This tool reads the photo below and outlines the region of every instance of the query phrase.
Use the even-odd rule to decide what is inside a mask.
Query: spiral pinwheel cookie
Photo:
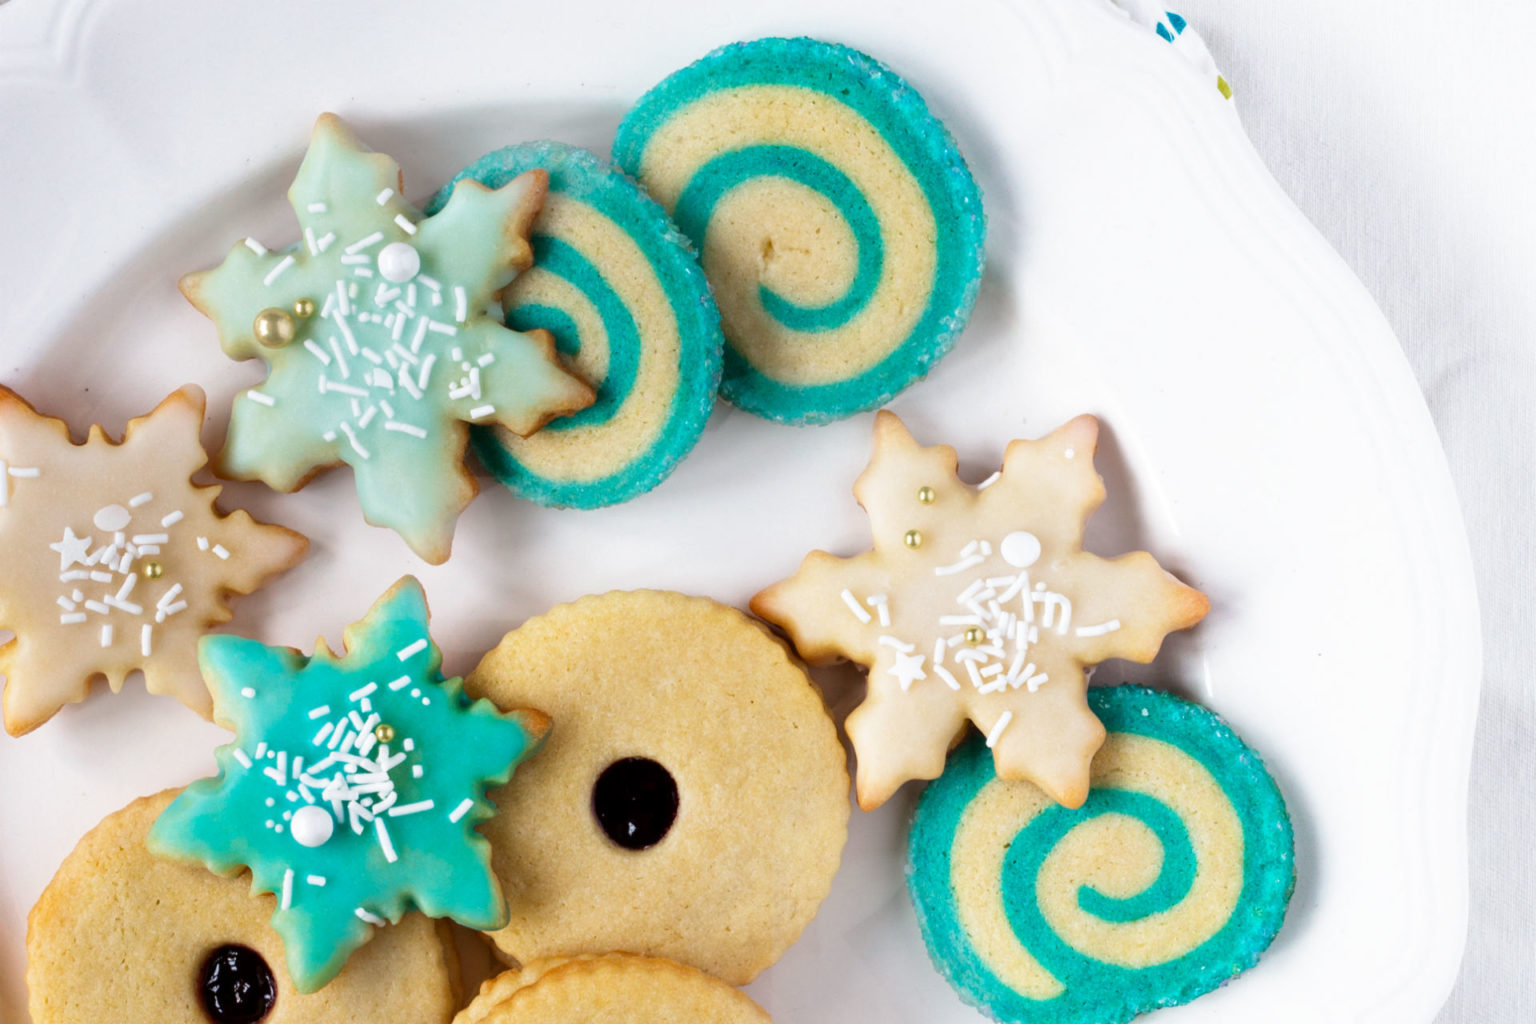
[[[208,462],[200,440],[205,405],[202,390],[189,385],[171,394],[146,416],[129,421],[122,443],[114,443],[95,425],[84,444],[73,444],[66,423],[43,415],[9,389],[0,386],[0,610],[0,627],[16,634],[0,648],[5,727],[16,736],[38,727],[68,703],[86,699],[93,678],[100,677],[117,693],[130,671],[142,672],[148,692],[172,696],[206,718],[213,705],[197,666],[197,641],[210,627],[229,621],[228,595],[249,593],[301,559],[308,545],[304,537],[285,528],[258,523],[242,510],[224,516],[214,506],[220,487],[194,485],[190,478]]]
[[[692,251],[658,205],[630,180],[586,151],[552,141],[499,149],[472,164],[427,206],[429,213],[445,201],[455,183],[465,177],[495,189],[534,169],[549,174],[549,193],[530,234],[535,265],[515,280],[502,297],[508,326],[519,331],[548,330],[574,370],[596,386],[597,400],[584,410],[552,420],[538,433],[525,438],[499,427],[474,428],[471,441],[482,464],[515,493],[545,505],[588,508],[623,502],[657,486],[697,442],[714,404],[720,376],[722,342],[718,313]]]
[[[1010,1024],[1119,1024],[1142,1012],[1192,1000],[1253,966],[1280,928],[1294,883],[1292,831],[1282,798],[1259,758],[1215,714],[1168,694],[1129,685],[1089,692],[1089,703],[1109,733],[1092,764],[1092,790],[1081,808],[1065,809],[1032,784],[999,781],[984,745],[975,739],[956,751],[942,777],[923,792],[910,833],[909,885],[923,936],[936,965],[967,1002]]]
[[[946,754],[968,720],[982,730],[1003,779],[1032,781],[1066,806],[1079,806],[1088,794],[1088,762],[1104,737],[1103,728],[1087,708],[1085,668],[1114,657],[1148,663],[1169,632],[1195,625],[1209,609],[1205,596],[1177,580],[1144,551],[1106,560],[1081,550],[1085,521],[1106,495],[1093,463],[1099,427],[1093,416],[1079,416],[1042,440],[1010,443],[1000,472],[976,488],[958,480],[953,447],[920,447],[892,412],[876,415],[874,454],[853,492],[870,517],[874,550],[848,559],[814,550],[794,575],[753,597],[752,611],[785,629],[802,656],[815,662],[845,657],[869,668],[868,694],[845,722],[858,758],[857,791],[861,807],[877,808],[905,781],[938,777]]]
[[[969,320],[982,270],[985,227],[980,192],[952,138],[915,91],[890,69],[857,50],[811,39],[762,39],[725,46],[666,79],[643,97],[622,121],[613,147],[614,162],[649,188],[696,247],[720,308],[727,344],[721,393],[744,410],[787,423],[820,423],[878,406],[927,373]]]
[[[497,296],[531,260],[527,231],[543,200],[547,176],[535,170],[492,192],[473,181],[461,182],[434,216],[425,217],[401,196],[401,173],[392,158],[365,150],[337,117],[321,116],[289,196],[302,230],[303,242],[275,253],[253,238],[236,245],[219,268],[183,277],[181,291],[216,324],[224,353],[237,360],[259,358],[269,366],[268,378],[236,397],[218,471],[237,480],[261,480],[280,491],[297,490],[323,469],[342,463],[351,466],[366,521],[393,529],[425,560],[438,564],[449,556],[455,521],[476,493],[475,480],[462,464],[468,424],[496,424],[518,434],[530,434],[550,418],[586,407],[594,401],[591,387],[562,368],[548,333],[509,331],[490,310]]]
[[[156,858],[145,847],[150,825],[179,792],[174,790],[138,800],[106,818],[82,839],[57,872],[28,917],[26,981],[33,1024],[257,1024],[447,1024],[457,1004],[458,965],[451,939],[437,923],[419,916],[404,920],[358,952],[328,986],[313,994],[300,991],[284,967],[281,939],[268,922],[273,909],[273,897],[252,893],[248,877],[219,877],[200,867]]]
[[[225,876],[249,867],[252,890],[276,895],[271,925],[283,938],[288,972],[298,992],[316,992],[339,973],[353,951],[413,909],[479,929],[497,928],[508,919],[501,891],[490,871],[488,846],[474,829],[496,812],[484,789],[508,782],[516,765],[536,751],[550,723],[539,711],[498,712],[487,702],[466,699],[458,679],[443,679],[440,652],[428,636],[427,608],[419,583],[407,576],[380,599],[364,619],[344,631],[345,651],[339,658],[318,641],[314,657],[232,636],[208,637],[201,644],[201,664],[215,699],[215,719],[236,732],[235,740],[217,750],[218,776],[193,783],[160,815],[147,839],[152,853],[200,863]]]
[[[776,961],[801,932],[829,891],[845,839],[849,810],[845,756],[819,694],[782,644],[742,613],[711,601],[668,592],[642,591],[587,597],[537,616],[512,632],[470,673],[465,689],[502,707],[539,706],[556,722],[545,750],[520,771],[515,784],[493,795],[501,812],[483,828],[510,907],[510,922],[490,936],[503,954],[523,964],[542,957],[620,950],[675,959],[742,985]]]
[[[476,999],[454,1019],[454,1024],[700,1024],[769,1024],[771,1018],[744,993],[702,971],[666,959],[620,954],[544,958],[486,981]]]

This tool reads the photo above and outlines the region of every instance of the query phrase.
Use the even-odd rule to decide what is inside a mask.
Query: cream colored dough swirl
[[[646,143],[641,175],[656,198],[670,211],[699,169],[718,155],[766,143],[803,150],[845,174],[874,212],[884,253],[879,278],[867,303],[847,322],[823,331],[799,331],[778,322],[763,305],[759,286],[765,285],[798,304],[819,305],[837,297],[853,281],[859,257],[851,228],[832,203],[811,189],[783,177],[764,174],[725,191],[711,214],[701,257],[729,336],[744,358],[767,377],[792,385],[827,384],[853,377],[878,364],[907,337],[922,315],[933,287],[937,257],[934,214],[918,180],[870,122],[848,106],[812,89],[783,85],[755,85],[705,95],[677,111]]]
[[[1243,889],[1243,826],[1218,782],[1204,766],[1172,744],[1144,736],[1113,732],[1093,762],[1092,787],[1145,793],[1174,812],[1187,831],[1196,862],[1193,885],[1182,900],[1165,910],[1129,922],[1106,921],[1079,906],[1080,889],[1089,885],[1111,898],[1127,899],[1154,883],[1163,865],[1163,850],[1153,833],[1134,816],[1108,812],[1079,823],[1046,855],[1036,882],[1039,910],[1058,938],[1087,957],[1133,970],[1173,960],[1206,942],[1226,924]],[[1063,987],[1014,936],[999,884],[1005,857],[1022,828],[1051,804],[1034,786],[989,781],[966,810],[955,838],[951,875],[956,893],[974,893],[973,899],[962,899],[956,910],[979,955],[1005,984],[1037,1000],[1057,996]]]
[[[517,461],[537,475],[584,481],[598,480],[624,469],[638,451],[651,447],[667,424],[670,404],[678,388],[680,343],[676,318],[650,261],[623,228],[585,202],[554,193],[549,195],[537,230],[560,239],[602,269],[605,281],[620,297],[648,346],[647,358],[639,360],[635,378],[619,409],[605,422],[543,430],[526,438],[498,430],[498,440]],[[516,280],[503,299],[508,309],[534,304],[560,309],[575,325],[583,344],[571,363],[578,374],[588,381],[603,381],[608,373],[609,341],[600,312],[578,287],[537,265]]]

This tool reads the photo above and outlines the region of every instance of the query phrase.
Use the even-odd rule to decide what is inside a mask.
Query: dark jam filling
[[[269,966],[261,955],[248,947],[237,945],[226,945],[214,950],[202,964],[199,979],[199,994],[205,1014],[216,1024],[255,1024],[269,1013],[276,1000],[275,982]]]
[[[625,758],[613,763],[598,777],[592,792],[593,811],[603,831],[616,845],[631,850],[643,850],[661,841],[671,828],[678,810],[678,790],[669,772],[657,762],[644,758]]]

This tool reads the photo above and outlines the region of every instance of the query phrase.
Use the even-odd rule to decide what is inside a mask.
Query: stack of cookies
[[[1099,424],[1088,415],[1008,448],[998,474],[975,486],[960,481],[953,448],[921,446],[890,411],[874,416],[874,455],[853,492],[870,517],[873,549],[847,558],[816,551],[742,610],[657,589],[587,596],[515,626],[465,679],[444,677],[422,585],[407,575],[346,630],[341,651],[276,647],[208,630],[229,620],[228,597],[253,591],[304,557],[303,536],[215,506],[218,489],[191,482],[204,465],[202,392],[187,385],[113,440],[94,426],[86,443],[0,386],[0,533],[10,554],[0,588],[4,725],[18,737],[87,695],[96,674],[118,690],[129,672],[234,734],[216,753],[217,775],[138,800],[102,821],[63,863],[29,917],[27,986],[35,1024],[74,1024],[124,1015],[187,1022],[765,1022],[768,1015],[740,990],[794,944],[834,886],[853,808],[877,809],[909,781],[928,780],[909,831],[909,889],[924,943],[959,996],[1000,1021],[1116,1021],[1199,996],[1253,965],[1280,928],[1293,882],[1292,837],[1282,798],[1259,759],[1210,711],[1145,687],[1088,688],[1092,668],[1111,658],[1151,662],[1167,634],[1197,625],[1209,602],[1142,551],[1107,559],[1083,550],[1084,523],[1106,495],[1093,463]],[[982,197],[952,136],[894,70],[849,47],[799,37],[730,44],[668,77],[639,99],[617,128],[611,161],[555,141],[520,142],[476,160],[419,209],[404,198],[400,167],[323,114],[289,193],[301,237],[285,248],[243,238],[219,266],[180,281],[231,359],[263,361],[266,379],[236,396],[214,473],[294,492],[326,468],[349,465],[367,521],[392,530],[427,564],[450,559],[456,520],[478,491],[464,451],[520,497],[577,510],[624,502],[660,485],[702,435],[717,396],[778,424],[817,424],[878,408],[924,376],[964,332],[983,273]],[[867,694],[844,724],[856,771],[805,665],[841,660],[867,669]],[[477,935],[506,967],[468,998],[457,954],[465,935]]]

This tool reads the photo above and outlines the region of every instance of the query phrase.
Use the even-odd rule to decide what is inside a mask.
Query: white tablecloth
[[[1348,262],[1381,305],[1414,369],[1446,448],[1464,511],[1477,569],[1486,648],[1486,669],[1471,781],[1471,908],[1468,942],[1459,982],[1438,1020],[1444,1024],[1536,1021],[1536,646],[1536,539],[1536,182],[1536,2],[1514,0],[1169,0],[1201,34],[1233,89],[1242,121],[1277,180]]]

